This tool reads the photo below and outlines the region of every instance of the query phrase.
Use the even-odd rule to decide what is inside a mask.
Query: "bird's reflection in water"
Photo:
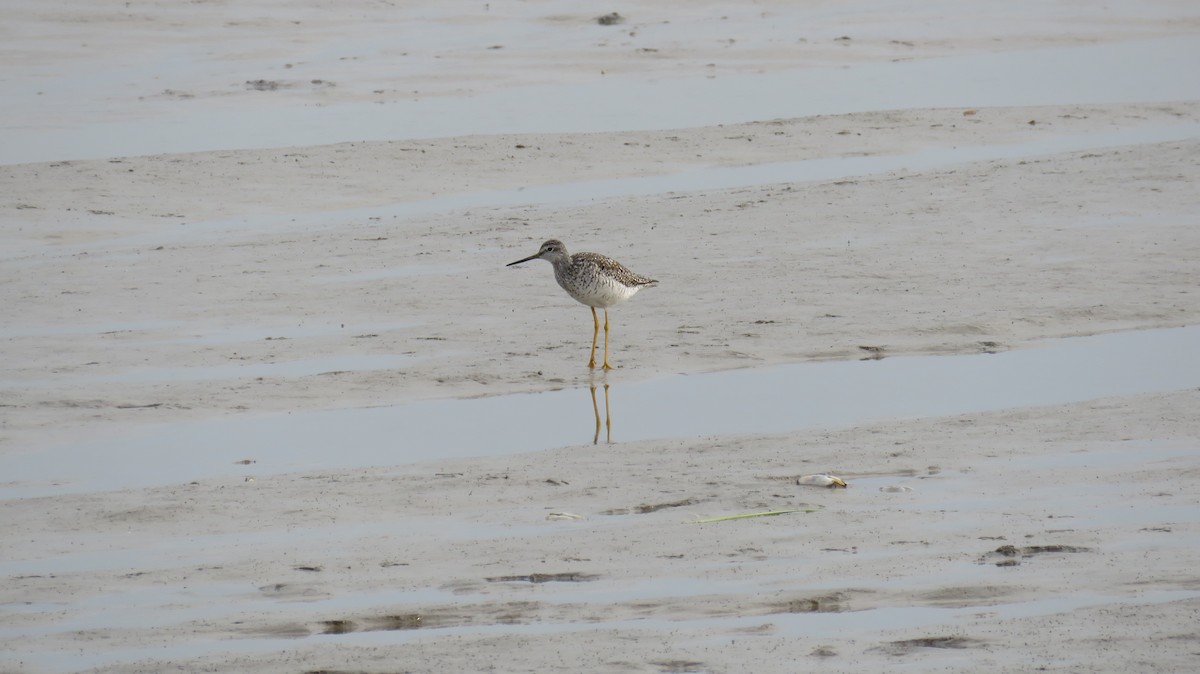
[[[601,428],[601,420],[600,411],[597,399],[597,392],[598,384],[594,375],[589,383],[590,391],[595,420],[595,428],[593,440],[593,444],[598,444]],[[604,426],[607,444],[611,444],[611,427],[609,385],[605,376],[601,383],[603,388],[604,402]]]

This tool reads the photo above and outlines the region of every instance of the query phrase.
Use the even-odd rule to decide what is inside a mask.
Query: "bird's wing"
[[[625,285],[630,287],[648,285],[657,283],[657,281],[633,272],[620,263],[606,256],[594,253],[583,252],[574,254],[574,258],[581,258],[595,265],[604,273],[618,280]]]

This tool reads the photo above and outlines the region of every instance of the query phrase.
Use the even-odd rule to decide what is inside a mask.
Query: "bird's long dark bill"
[[[539,257],[540,252],[535,254],[514,262],[510,263],[505,266],[512,266],[526,262]]]

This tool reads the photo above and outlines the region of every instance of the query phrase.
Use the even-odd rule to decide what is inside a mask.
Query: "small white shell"
[[[567,520],[580,520],[584,519],[583,516],[577,514],[566,512],[551,512],[546,515],[546,520],[550,521]]]
[[[847,487],[847,483],[842,478],[828,474],[804,475],[797,479],[797,484],[800,485],[832,488],[843,487]]]

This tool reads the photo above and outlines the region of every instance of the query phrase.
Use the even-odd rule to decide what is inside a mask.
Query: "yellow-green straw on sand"
[[[777,510],[753,513],[748,513],[724,516],[720,517],[697,520],[694,523],[708,523],[756,517],[774,516],[798,512],[805,512],[810,513],[821,509],[821,506],[812,506],[807,508],[801,508]]]

